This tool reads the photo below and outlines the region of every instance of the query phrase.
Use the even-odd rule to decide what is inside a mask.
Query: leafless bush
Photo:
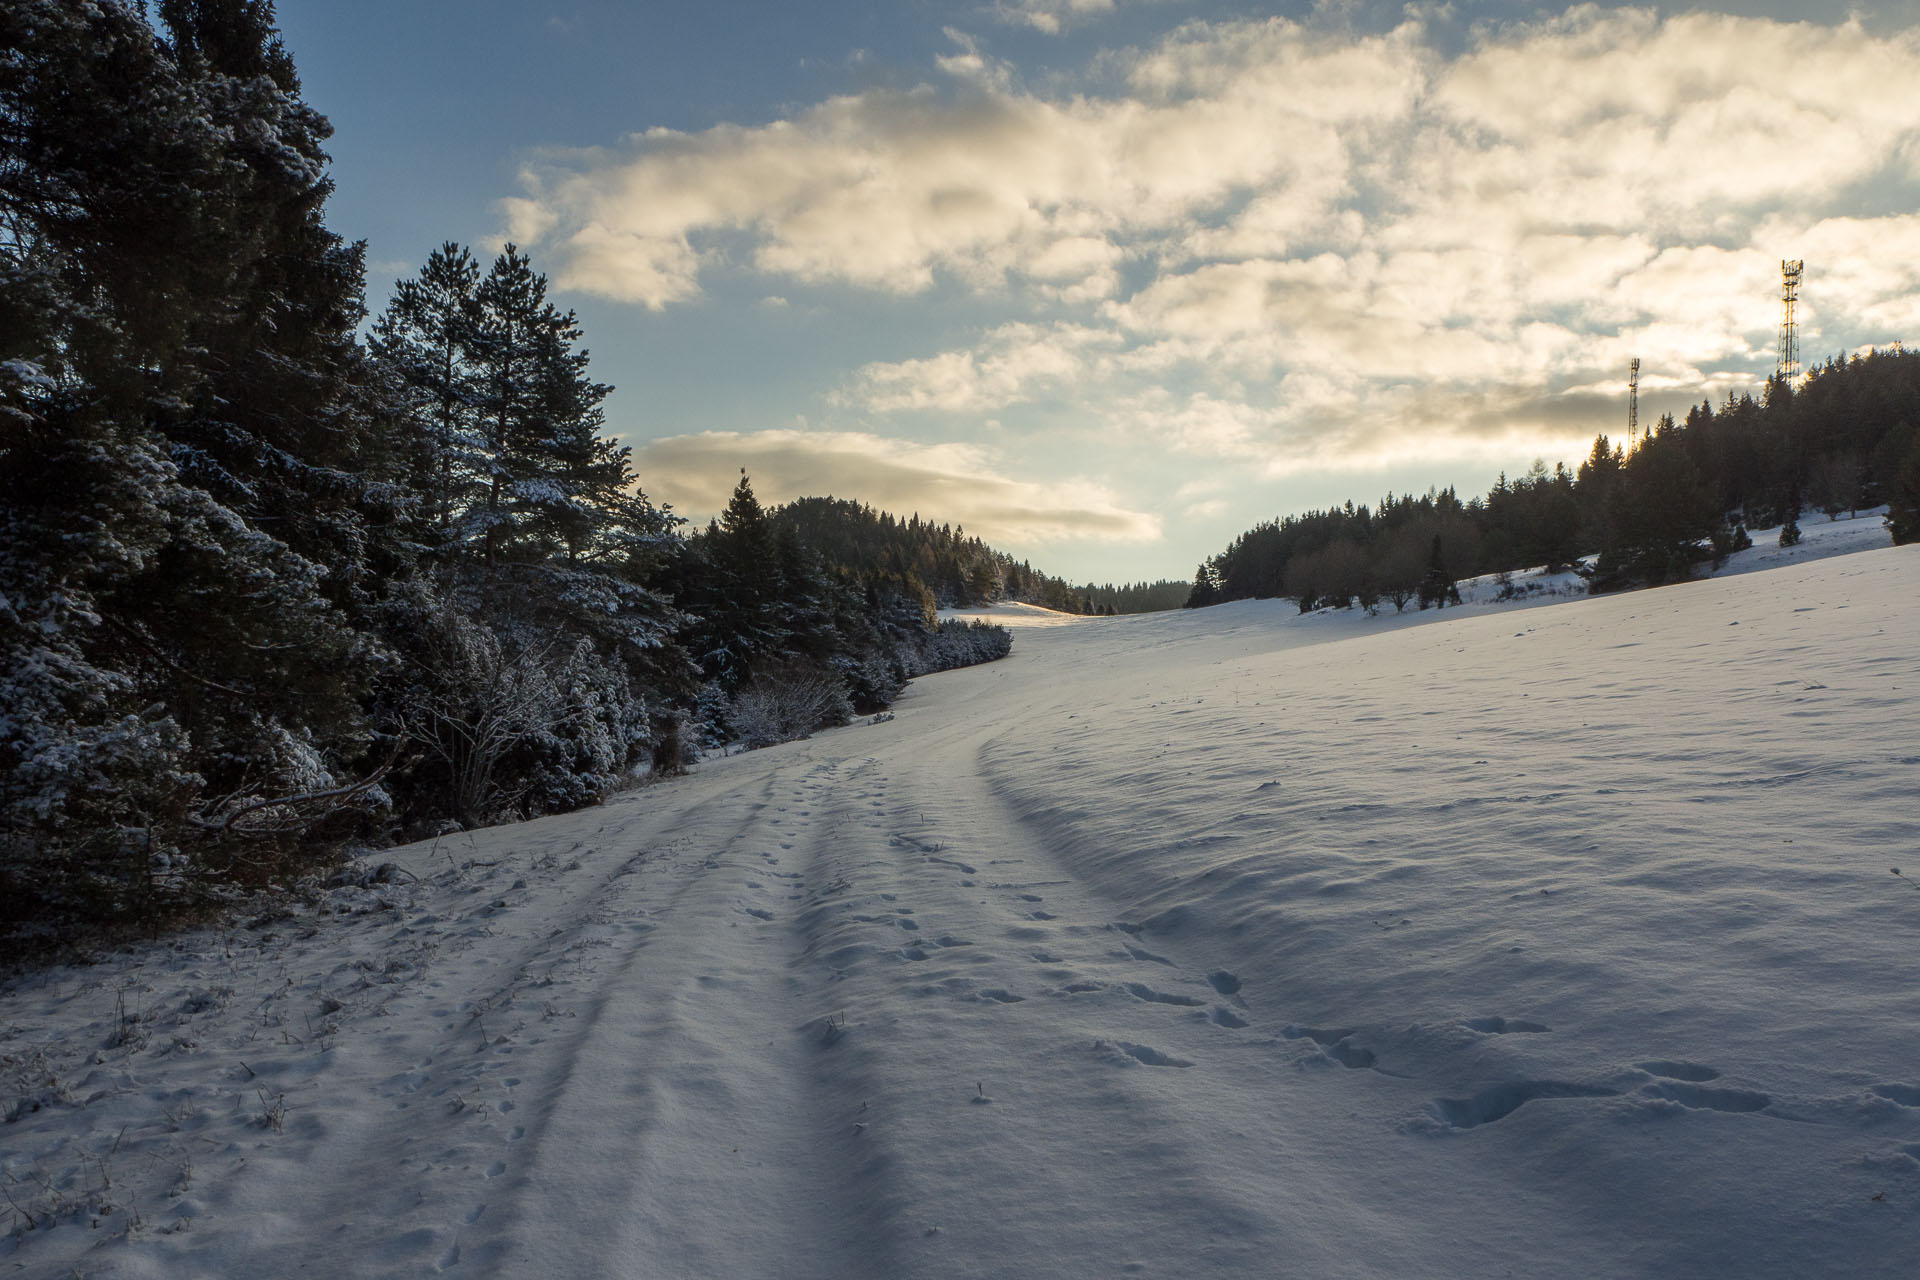
[[[503,758],[536,735],[547,730],[568,713],[562,694],[548,668],[548,649],[535,645],[510,654],[490,629],[446,606],[436,614],[424,640],[418,680],[409,691],[402,714],[409,737],[445,766],[450,777],[452,810],[469,825],[493,816],[512,799],[498,794],[495,773]]]
[[[834,671],[802,661],[795,660],[761,667],[733,697],[728,710],[728,722],[743,744],[752,749],[808,736],[819,728],[848,723],[854,712],[844,684]]]

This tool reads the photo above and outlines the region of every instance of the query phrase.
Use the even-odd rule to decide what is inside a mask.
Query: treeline
[[[636,487],[627,450],[609,440],[577,320],[547,299],[547,282],[511,245],[488,266],[450,243],[398,288],[364,341],[363,252],[325,226],[327,121],[307,105],[265,0],[161,0],[151,8],[124,0],[15,0],[0,13],[0,418],[0,922],[143,915],[297,873],[318,849],[590,804],[645,768],[676,769],[703,746],[795,735],[886,704],[913,674],[1005,654],[1007,633],[934,626],[926,588],[903,573],[854,573],[758,508],[744,474],[726,516],[692,537]]]
[[[1374,507],[1346,505],[1260,524],[1200,566],[1187,597],[1190,608],[1245,598],[1291,597],[1301,607],[1443,604],[1458,597],[1451,584],[1464,577],[1543,566],[1554,573],[1595,552],[1588,588],[1599,591],[1685,579],[1701,564],[1751,544],[1748,529],[1781,525],[1783,541],[1798,540],[1798,518],[1812,508],[1830,515],[1888,503],[1888,525],[1896,543],[1920,539],[1920,355],[1897,348],[1826,361],[1796,387],[1774,378],[1758,400],[1745,394],[1693,407],[1681,423],[1666,415],[1630,453],[1601,435],[1577,470],[1538,463],[1516,482],[1502,476],[1487,495],[1462,501],[1451,487],[1416,497],[1390,494]]]
[[[1093,611],[1108,615],[1155,612],[1181,608],[1186,602],[1190,593],[1190,584],[1175,580],[1121,584],[1088,585],[1075,589],[1093,605]]]
[[[1114,588],[1075,587],[968,536],[961,527],[922,521],[917,514],[901,519],[854,501],[809,497],[778,508],[774,517],[779,526],[791,528],[829,564],[846,571],[913,582],[925,587],[937,608],[966,608],[1002,600],[1030,603],[1074,614],[1110,613]]]

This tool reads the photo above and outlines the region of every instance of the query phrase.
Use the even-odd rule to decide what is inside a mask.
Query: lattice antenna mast
[[[1640,358],[1636,356],[1630,359],[1628,422],[1629,453],[1635,447],[1637,436],[1637,396],[1639,376],[1641,364]]]
[[[1804,266],[1803,260],[1783,260],[1781,264],[1783,285],[1782,292],[1783,309],[1777,375],[1790,383],[1798,377],[1800,370],[1799,349],[1795,309]]]

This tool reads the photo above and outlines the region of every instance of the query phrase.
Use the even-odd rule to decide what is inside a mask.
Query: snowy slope
[[[1920,872],[1920,553],[1875,549],[1652,592],[1400,615],[1296,614],[1286,601],[1022,628],[1009,660],[918,681],[892,719],[720,761],[592,811],[380,854],[405,868],[388,883],[334,890],[300,913],[15,981],[1,993],[0,1183],[17,1208],[0,1266],[34,1276],[424,1275],[938,1277],[1066,1275],[1907,1276],[1920,1208],[1920,897],[1890,866]]]

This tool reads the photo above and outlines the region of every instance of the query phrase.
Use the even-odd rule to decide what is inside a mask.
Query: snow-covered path
[[[1900,548],[1606,600],[1399,617],[1295,617],[1284,603],[1022,629],[1009,660],[920,681],[889,720],[716,762],[590,811],[381,854],[406,869],[392,882],[328,894],[328,911],[179,939],[98,966],[24,978],[0,993],[0,1047],[19,1116],[0,1127],[0,1179],[36,1227],[0,1244],[0,1265],[28,1275],[734,1277],[1909,1275],[1920,1208],[1920,895],[1887,868],[1920,862],[1920,557]]]

